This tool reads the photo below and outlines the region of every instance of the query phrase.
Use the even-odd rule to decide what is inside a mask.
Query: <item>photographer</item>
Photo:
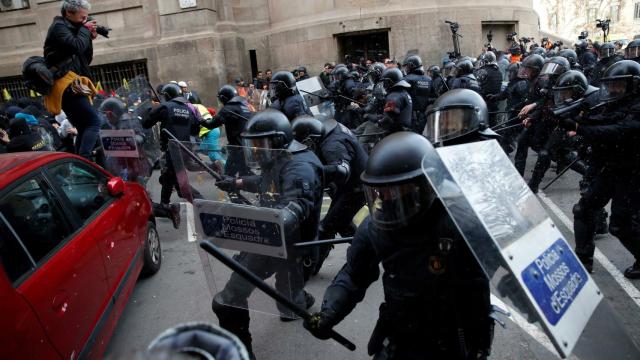
[[[52,114],[57,115],[63,110],[78,132],[75,147],[76,153],[86,158],[90,158],[98,137],[100,120],[89,99],[97,93],[89,77],[90,71],[89,66],[93,57],[93,49],[92,42],[97,36],[99,31],[105,37],[108,29],[98,26],[96,21],[89,18],[88,13],[91,7],[90,3],[85,0],[63,0],[61,4],[61,16],[56,16],[48,31],[44,46],[44,55],[47,64],[56,79],[50,94],[45,97],[45,105]]]

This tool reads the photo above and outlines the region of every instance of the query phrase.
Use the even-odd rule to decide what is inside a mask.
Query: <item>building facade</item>
[[[427,64],[440,64],[445,53],[452,50],[451,32],[445,20],[457,21],[460,26],[460,44],[463,55],[477,56],[486,42],[486,34],[490,29],[494,35],[493,46],[506,49],[506,34],[515,31],[524,36],[539,36],[539,21],[531,0],[513,0],[507,3],[494,0],[479,0],[472,3],[460,0],[166,0],[94,0],[91,13],[98,22],[113,29],[108,40],[101,37],[94,42],[96,71],[110,75],[110,87],[130,76],[133,68],[144,69],[152,83],[186,80],[202,94],[204,103],[213,103],[216,88],[240,76],[247,80],[259,69],[290,70],[300,65],[306,66],[312,76],[319,73],[326,62],[341,62],[345,55],[373,58],[386,57],[402,59],[409,53],[419,53]],[[18,81],[22,63],[28,56],[41,54],[45,35],[53,17],[59,13],[60,0],[3,0],[16,9],[0,12],[0,78]]]
[[[601,29],[596,27],[596,19],[611,20],[608,40],[632,40],[635,36],[640,35],[640,0],[574,0],[570,1],[556,0],[542,0],[534,2],[534,7],[540,16],[541,28],[559,35],[576,40],[578,35],[583,31],[588,31],[590,39],[603,41],[603,33]]]

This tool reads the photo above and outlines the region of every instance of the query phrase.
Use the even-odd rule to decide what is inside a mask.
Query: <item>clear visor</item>
[[[537,69],[530,67],[525,66],[521,66],[519,70],[518,71],[518,77],[524,79],[530,79],[528,80],[534,79],[537,75],[538,74]]]
[[[571,88],[562,88],[560,89],[555,89],[553,90],[554,98],[554,102],[556,106],[560,106],[578,99],[573,99],[573,89]]]
[[[615,49],[606,48],[604,49],[601,48],[598,53],[599,53],[600,58],[607,58],[613,56],[615,53]]]
[[[633,59],[640,58],[640,47],[633,47],[629,48],[628,46],[625,51],[625,59],[631,60]]]
[[[628,84],[628,78],[620,78],[618,79],[602,80],[600,91],[601,91],[601,100],[606,101],[611,101],[623,98],[627,94]]]
[[[423,135],[433,143],[437,143],[463,135],[472,130],[475,123],[476,115],[474,109],[470,108],[450,108],[448,109],[442,109],[431,112],[427,117],[427,122],[424,130]]]
[[[408,183],[396,185],[378,186],[364,184],[365,193],[368,203],[371,219],[375,225],[379,228],[387,230],[393,230],[408,225],[412,219],[426,207],[430,205],[427,200],[429,197],[426,181],[423,186],[413,183]]]
[[[547,74],[550,75],[557,74],[561,74],[564,70],[564,69],[561,65],[554,63],[545,63],[543,67],[540,74],[543,75]]]
[[[261,138],[243,138],[243,146],[245,161],[250,168],[256,169],[265,167],[273,161],[274,153],[273,139],[268,137],[263,137]]]
[[[278,88],[278,83],[272,83],[274,82],[270,83],[269,84],[269,96],[270,98],[274,98],[277,96]]]
[[[443,75],[446,77],[452,74],[454,68],[452,67],[445,67],[443,70]]]

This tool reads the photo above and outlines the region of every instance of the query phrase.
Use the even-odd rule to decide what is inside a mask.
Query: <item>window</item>
[[[590,22],[595,22],[595,21],[597,17],[597,9],[595,8],[589,8],[587,12],[587,21]]]
[[[35,265],[22,244],[15,236],[8,226],[6,220],[0,212],[0,261],[10,281],[14,283],[21,277],[32,269]]]
[[[634,8],[634,19],[636,20],[640,20],[640,2],[636,2]]]
[[[2,214],[29,252],[33,260],[37,263],[51,252],[71,234],[71,230],[58,205],[54,200],[51,190],[42,186],[39,181],[34,178],[21,184],[0,200],[0,210]]]
[[[614,23],[620,21],[620,5],[614,5],[610,7],[610,19],[612,23]]]
[[[25,9],[29,8],[29,1],[27,0],[0,0],[0,12],[11,11],[16,10]]]
[[[60,187],[81,219],[85,222],[101,209],[102,207],[110,198],[106,185],[108,177],[98,172],[86,165],[78,162],[66,162],[53,166],[49,171],[51,178],[55,185]]]

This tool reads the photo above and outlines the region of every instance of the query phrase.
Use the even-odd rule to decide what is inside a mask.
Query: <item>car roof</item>
[[[84,162],[84,159],[76,155],[62,152],[19,152],[15,153],[0,154],[0,184],[0,189],[5,187],[17,179],[35,170],[36,169],[54,161],[67,158],[74,159],[78,159]]]

